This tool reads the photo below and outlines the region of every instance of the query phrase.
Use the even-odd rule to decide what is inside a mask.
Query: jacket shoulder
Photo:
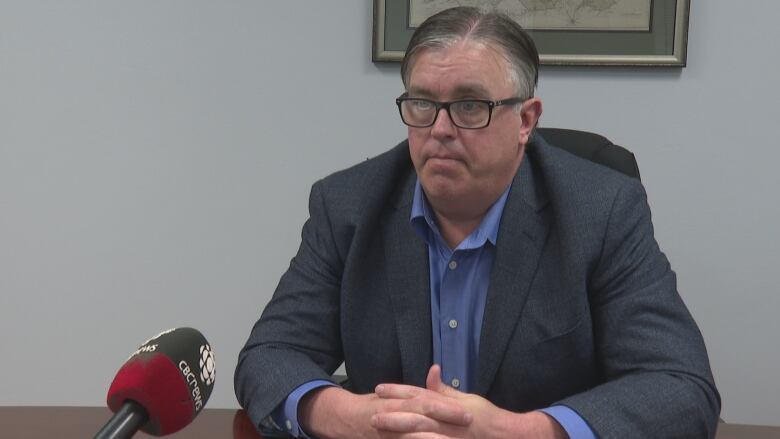
[[[359,218],[381,211],[389,206],[397,205],[407,198],[411,199],[409,189],[413,187],[415,174],[409,154],[408,142],[405,140],[386,152],[345,169],[336,172],[316,182],[311,191],[321,196],[331,215],[349,222],[360,221]]]

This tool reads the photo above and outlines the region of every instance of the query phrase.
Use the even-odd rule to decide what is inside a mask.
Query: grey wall
[[[232,372],[238,351],[297,247],[310,184],[322,176],[385,150],[406,135],[392,101],[401,91],[396,65],[378,66],[370,63],[371,1],[201,1],[136,2],[0,0],[0,346],[4,356],[0,376],[0,405],[101,405],[113,374],[138,343],[166,327],[189,325],[202,329],[216,350],[218,379],[210,407],[234,407]],[[542,124],[600,131],[636,152],[653,209],[658,239],[679,275],[680,291],[702,328],[724,402],[723,417],[730,422],[776,424],[780,418],[780,347],[778,260],[780,212],[777,139],[780,65],[778,54],[780,2],[759,0],[740,6],[729,0],[693,0],[688,67],[683,70],[544,68],[539,93],[546,104]]]

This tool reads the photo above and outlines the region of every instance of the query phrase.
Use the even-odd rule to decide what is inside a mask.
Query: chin
[[[421,184],[422,184],[426,195],[429,199],[434,198],[438,200],[458,200],[462,198],[463,192],[459,186],[452,181],[447,181],[441,178],[434,178],[427,181],[422,181]]]

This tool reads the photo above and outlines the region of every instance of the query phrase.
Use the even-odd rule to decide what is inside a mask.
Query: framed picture
[[[690,0],[374,0],[373,61],[401,61],[408,42],[417,26],[430,16],[447,8],[466,5],[500,10],[519,22],[531,35],[539,49],[541,65],[606,65],[629,66],[665,66],[684,67],[686,63],[687,35]]]

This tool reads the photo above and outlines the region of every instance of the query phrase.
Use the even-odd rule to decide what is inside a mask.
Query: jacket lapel
[[[387,275],[387,293],[391,300],[396,326],[401,358],[403,379],[405,383],[424,387],[428,370],[432,362],[432,342],[429,265],[427,245],[414,231],[409,222],[416,175],[412,172],[402,186],[402,192],[397,203],[383,222],[382,231],[386,262],[384,269]]]
[[[526,155],[514,180],[502,217],[497,242],[496,255],[490,278],[480,339],[478,378],[474,392],[485,396],[494,380],[529,293],[530,286],[537,268],[550,226],[542,218],[541,211],[546,203],[543,196],[538,193],[535,185],[532,167]]]

